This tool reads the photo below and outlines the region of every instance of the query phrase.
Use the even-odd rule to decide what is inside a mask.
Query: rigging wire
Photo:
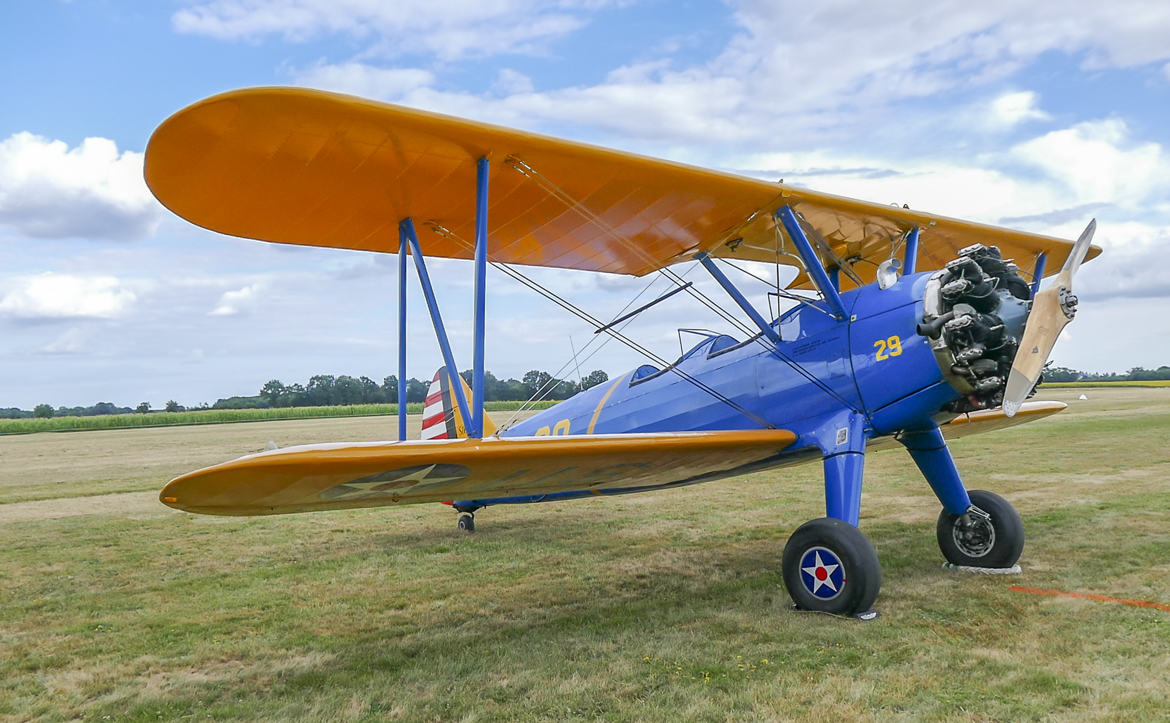
[[[624,246],[660,274],[681,287],[685,282],[672,270],[661,265],[661,261],[652,257],[649,253],[620,234],[606,222],[530,165],[515,156],[509,155],[505,162],[518,172],[531,179],[545,191],[562,202],[568,208],[599,228],[611,238]],[[692,286],[686,289],[687,293],[745,334],[752,335],[752,329],[738,318],[718,305],[715,301]]]
[[[681,277],[631,241],[621,235],[606,222],[534,168],[514,155],[508,155],[504,161],[522,175],[533,180],[538,186],[595,225],[613,239],[627,248],[662,275],[681,287],[685,284]],[[753,329],[698,290],[691,286],[686,289],[689,294],[786,364],[795,371],[847,408],[859,411],[855,405],[849,403],[826,384],[786,355]],[[830,246],[801,214],[797,213],[798,223],[810,228],[815,240],[830,257],[861,285],[860,280],[850,266],[837,256]],[[773,223],[781,243],[783,239],[778,222],[773,216]]]
[[[492,261],[494,267],[596,328],[603,329],[606,333],[657,364],[664,370],[669,370],[721,402],[729,406],[765,428],[774,429],[774,425],[715,389],[669,362],[612,327],[606,328],[603,322],[505,263]],[[471,244],[449,230],[432,223],[431,228],[437,231],[441,228],[451,238],[467,247],[474,248]]]

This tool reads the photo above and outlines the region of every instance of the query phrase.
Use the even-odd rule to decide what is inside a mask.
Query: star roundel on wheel
[[[333,500],[364,499],[378,497],[397,497],[409,493],[416,493],[441,487],[462,480],[470,475],[471,471],[467,466],[452,464],[428,464],[400,468],[363,477],[335,486],[320,493],[319,498]]]
[[[837,554],[824,547],[816,546],[806,550],[800,560],[801,582],[812,595],[823,600],[830,600],[840,595],[846,581],[845,568]]]

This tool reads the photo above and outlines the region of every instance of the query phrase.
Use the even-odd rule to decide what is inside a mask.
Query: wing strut
[[[472,393],[473,397],[472,412],[468,434],[472,438],[482,438],[484,427],[484,384],[485,310],[487,250],[487,216],[489,169],[489,160],[482,156],[477,163],[476,232],[474,259],[475,284],[474,289],[474,340]],[[458,370],[449,367],[450,373],[458,375]]]
[[[813,249],[790,206],[784,205],[776,211],[776,216],[782,223],[789,236],[796,246],[805,264],[806,271],[816,284],[830,309],[838,320],[847,320],[848,317],[839,293],[832,283],[823,265]]]
[[[449,342],[420,247],[412,219],[407,218],[400,221],[400,243],[408,243],[415,262],[416,269],[443,357],[448,370],[455,370],[453,374],[458,374]],[[461,385],[453,384],[453,392],[460,411],[464,419],[470,419],[467,401]]]
[[[407,387],[406,364],[407,357],[406,344],[407,304],[407,257],[409,245],[400,242],[398,254],[399,258],[399,323],[398,332],[399,354],[398,405],[399,441],[405,441],[407,436]]]

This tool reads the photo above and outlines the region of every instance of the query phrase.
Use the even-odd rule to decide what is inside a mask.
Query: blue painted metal
[[[404,231],[400,225],[399,236],[399,267],[398,271],[399,291],[399,317],[398,332],[399,354],[398,396],[398,411],[399,441],[405,441],[407,436],[407,378],[406,373],[407,351],[406,339],[407,317],[407,256],[409,247]]]
[[[811,435],[824,454],[823,463],[825,483],[826,516],[844,521],[855,526],[859,524],[860,505],[866,445],[865,415],[854,413],[845,413],[832,416]]]
[[[760,329],[763,334],[776,343],[780,343],[780,337],[772,325],[767,322],[718,267],[707,253],[699,253],[695,257]]]
[[[840,275],[841,271],[838,266],[833,266],[828,272],[829,281],[833,288],[840,292]]]
[[[822,263],[801,227],[792,209],[788,206],[783,206],[776,211],[776,216],[784,226],[790,238],[796,246],[808,273],[821,292],[833,315],[843,320],[848,318],[841,296],[830,280]]]
[[[693,282],[687,282],[668,291],[664,294],[628,313],[600,327],[592,333],[599,334],[613,327],[622,322],[635,316],[649,308],[693,286]]]
[[[971,505],[970,499],[949,451],[940,429],[936,426],[928,429],[907,432],[898,440],[905,446],[946,511],[956,515],[965,513]]]
[[[476,239],[474,263],[475,280],[474,291],[474,323],[473,394],[472,411],[468,433],[470,438],[483,438],[484,397],[485,387],[484,374],[487,248],[488,243],[487,228],[489,177],[489,160],[485,157],[479,159],[477,164]]]
[[[920,229],[916,227],[909,232],[906,238],[906,242],[903,267],[903,275],[911,275],[916,273],[919,247],[919,239]]]
[[[912,276],[902,276],[894,286],[883,290],[872,284],[860,290],[854,308],[858,319],[849,325],[850,347],[850,362],[859,393],[866,408],[873,412],[941,381],[942,373],[927,338],[919,335],[916,327],[922,316],[920,297],[930,273]],[[895,346],[889,343],[891,339],[897,340]]]
[[[854,526],[859,526],[859,520],[864,463],[865,457],[864,453],[844,453],[823,458],[823,465],[825,478],[826,516],[846,522]]]
[[[844,324],[823,312],[828,301],[794,307],[770,327],[782,339],[774,343],[757,337],[732,344],[726,336],[709,336],[674,362],[682,370],[774,425],[797,433],[799,441],[767,464],[794,464],[821,457],[825,475],[825,507],[827,515],[857,525],[865,455],[869,438],[908,431],[911,451],[946,508],[964,510],[965,492],[946,450],[930,441],[943,406],[961,395],[945,381],[925,340],[914,331],[923,314],[923,297],[930,272],[905,275],[886,291],[871,285],[839,294],[840,307],[855,320]],[[508,429],[502,436],[744,429],[759,428],[756,422],[697,388],[673,372],[647,367],[646,374],[628,374],[583,392]],[[550,495],[505,497],[457,502],[468,507],[564,500],[666,488],[703,480],[690,480],[652,488],[632,486],[606,490],[582,489]],[[903,353],[879,360],[874,342],[897,336]],[[848,429],[844,444],[837,444],[840,429]],[[780,357],[798,364],[804,375]],[[825,394],[821,384],[839,398]]]
[[[1033,280],[1031,287],[1032,297],[1034,298],[1038,292],[1045,272],[1047,254],[1043,251],[1037,257],[1032,276]]]
[[[400,234],[405,236],[415,263],[416,269],[445,364],[452,381],[451,387],[464,421],[470,419],[467,401],[463,389],[463,385],[457,382],[455,378],[459,372],[454,360],[448,339],[426,267],[412,219],[407,218],[400,222]]]

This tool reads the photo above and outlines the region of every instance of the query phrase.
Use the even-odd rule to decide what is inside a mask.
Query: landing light
[[[896,258],[890,258],[880,264],[876,273],[876,277],[879,287],[884,290],[892,286],[897,282],[902,265],[901,261]]]

